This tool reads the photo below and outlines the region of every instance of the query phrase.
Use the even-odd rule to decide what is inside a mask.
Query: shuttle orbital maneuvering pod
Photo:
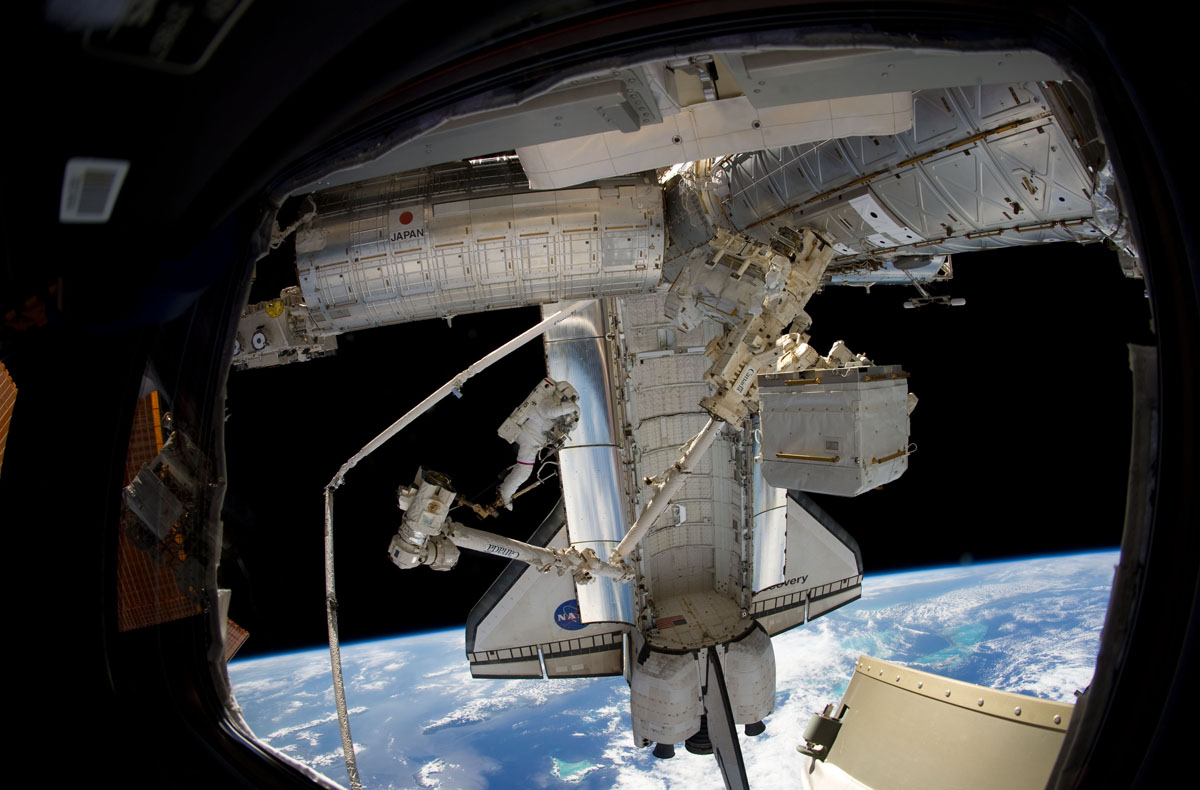
[[[458,119],[391,150],[353,176],[341,172],[316,185],[294,228],[297,286],[243,313],[233,360],[238,368],[280,364],[336,353],[335,336],[355,329],[525,305],[541,305],[544,320],[463,371],[348,460],[326,488],[327,607],[335,688],[351,785],[358,779],[340,675],[332,559],[332,495],[356,463],[469,378],[530,339],[543,337],[547,373],[497,432],[517,447],[517,461],[488,505],[467,502],[454,491],[450,470],[420,470],[398,496],[404,516],[388,552],[398,568],[450,570],[464,548],[512,560],[467,619],[466,654],[475,677],[540,678],[623,675],[630,686],[633,741],[667,759],[681,742],[691,752],[715,754],[728,788],[748,786],[736,725],[748,736],[761,735],[775,704],[775,665],[771,637],[857,599],[864,569],[857,543],[807,493],[853,497],[894,481],[908,468],[910,415],[917,402],[899,365],[880,365],[838,341],[824,355],[810,344],[808,302],[824,286],[893,284],[917,287],[910,305],[963,303],[925,287],[953,275],[951,255],[1031,243],[1109,241],[1128,276],[1138,276],[1138,259],[1087,104],[1052,60],[1036,52],[797,50],[713,53],[613,70],[561,84],[530,103]],[[819,777],[853,764],[869,774],[869,700],[908,699],[873,691],[865,679],[853,686],[855,715],[818,715],[804,740]],[[561,502],[525,542],[449,519],[455,503],[483,518],[513,509],[540,455],[556,452]]]

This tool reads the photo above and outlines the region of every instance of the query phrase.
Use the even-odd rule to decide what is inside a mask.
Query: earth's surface
[[[778,678],[776,708],[762,736],[740,739],[752,788],[799,787],[804,758],[794,750],[811,714],[842,696],[858,655],[866,654],[987,686],[1068,702],[1090,682],[1118,552],[1114,551],[867,576],[861,600],[774,639]],[[365,788],[683,788],[697,790],[723,787],[714,759],[678,751],[674,760],[655,760],[650,749],[635,749],[630,732],[628,689],[623,679],[475,680],[470,677],[463,651],[464,635],[460,629],[343,646],[344,674],[360,773]],[[232,662],[228,670],[246,720],[262,741],[346,785],[327,649]]]

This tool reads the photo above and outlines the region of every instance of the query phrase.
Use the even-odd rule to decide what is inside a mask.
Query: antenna
[[[912,270],[926,267],[935,260],[914,256],[902,256],[892,261],[892,266],[906,275],[912,284],[919,291],[920,297],[907,300],[902,304],[905,309],[914,309],[930,304],[941,304],[953,306],[964,306],[966,302],[965,298],[939,295],[933,295],[912,275]]]

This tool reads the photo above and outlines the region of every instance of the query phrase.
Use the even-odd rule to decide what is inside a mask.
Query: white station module
[[[664,237],[661,189],[629,178],[625,185],[599,186],[544,192],[520,192],[444,202],[425,201],[399,192],[389,178],[316,194],[317,216],[296,234],[298,279],[313,320],[320,330],[331,335],[360,328],[533,304],[652,291],[661,278]]]

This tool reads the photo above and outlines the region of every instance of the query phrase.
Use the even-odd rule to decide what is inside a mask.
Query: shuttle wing
[[[623,674],[625,625],[617,623],[584,623],[581,618],[574,582],[570,575],[542,574],[524,563],[510,562],[497,580],[469,614],[466,623],[466,650],[473,677],[506,678],[538,678],[604,676]],[[564,548],[570,543],[561,501],[529,540],[532,545]]]
[[[798,491],[789,491],[786,500],[786,526],[784,576],[783,581],[754,593],[752,614],[772,636],[804,623],[860,598],[863,567],[858,543],[807,495]]]

